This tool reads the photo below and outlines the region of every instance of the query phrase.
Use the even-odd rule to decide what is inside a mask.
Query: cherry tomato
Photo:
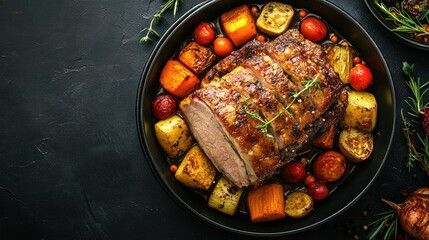
[[[319,18],[311,16],[306,18],[301,22],[300,26],[300,30],[304,37],[314,42],[318,42],[326,38],[327,32],[327,27],[325,23]]]
[[[230,54],[234,49],[233,43],[227,38],[223,37],[219,37],[215,39],[213,45],[213,49],[216,55],[221,56],[219,57],[224,57]]]
[[[355,64],[361,63],[361,60],[359,56],[355,56],[352,61],[353,61],[354,65]]]
[[[305,10],[301,9],[301,11],[300,9],[298,13],[301,18],[304,18],[307,14],[307,12]]]
[[[158,95],[153,102],[152,107],[152,109],[153,115],[159,119],[164,119],[168,118],[172,116],[176,113],[177,109],[177,101],[172,95],[165,93]]]
[[[315,176],[311,174],[307,174],[304,179],[304,184],[307,186],[316,181],[316,180]]]
[[[334,151],[326,151],[317,157],[312,164],[313,173],[317,179],[323,182],[333,182],[337,181],[341,179],[345,173],[347,165],[345,157],[341,153]]]
[[[330,40],[334,43],[338,42],[338,37],[336,35],[332,35],[330,38]]]
[[[211,25],[209,23],[205,22],[202,22],[195,28],[194,33],[194,38],[197,43],[201,45],[209,45],[215,38],[215,32]]]
[[[306,175],[306,171],[304,166],[300,163],[296,162],[289,162],[281,168],[280,175],[281,178],[285,181],[289,183],[299,183],[303,181]]]
[[[329,193],[329,190],[326,184],[321,182],[316,181],[311,183],[307,186],[307,193],[315,200],[321,200],[327,197]]]
[[[373,77],[370,69],[366,66],[362,64],[356,64],[351,70],[349,76],[349,82],[353,89],[360,91],[365,90],[371,83],[373,79]]]

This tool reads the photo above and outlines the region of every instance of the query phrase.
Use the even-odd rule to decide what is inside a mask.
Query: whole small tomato
[[[315,200],[321,200],[325,198],[329,195],[329,190],[326,184],[321,182],[316,181],[314,182],[313,182],[308,185],[307,186],[307,193]]]
[[[214,53],[220,57],[224,57],[229,55],[234,49],[233,43],[227,38],[225,37],[219,37],[214,40],[213,47]]]
[[[317,157],[312,164],[312,169],[314,174],[317,179],[323,182],[334,182],[340,180],[344,175],[347,167],[346,160],[343,154],[335,151],[326,151]]]
[[[215,38],[215,32],[213,28],[209,23],[205,22],[201,22],[194,30],[194,38],[197,43],[201,45],[209,45]]]
[[[350,70],[349,77],[349,82],[353,89],[360,91],[365,90],[371,83],[373,79],[373,77],[370,69],[366,66],[362,64],[357,64]]]
[[[306,18],[301,22],[300,26],[300,30],[306,39],[308,39],[314,42],[318,42],[326,38],[327,34],[327,27],[325,23],[319,18],[312,16]]]
[[[152,104],[152,109],[153,115],[159,119],[164,119],[168,118],[172,116],[176,113],[177,109],[177,101],[172,95],[165,93],[158,95],[155,99]]]
[[[315,176],[311,174],[307,174],[304,179],[304,184],[307,186],[316,181],[316,180]]]
[[[306,175],[306,171],[304,165],[300,163],[296,162],[289,162],[281,168],[280,175],[281,178],[285,181],[289,183],[299,183],[303,181]]]

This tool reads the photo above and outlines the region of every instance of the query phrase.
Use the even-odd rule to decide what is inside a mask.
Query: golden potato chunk
[[[354,91],[352,90],[348,92],[348,105],[345,111],[344,116],[343,123],[345,127],[350,127],[358,129],[363,131],[370,132],[374,129],[376,124],[377,118],[377,103],[374,95],[368,92],[358,91]]]
[[[294,11],[293,7],[287,4],[278,2],[268,2],[263,8],[260,15],[257,20],[256,24],[259,30],[264,33],[272,36],[276,36],[282,34],[288,29],[294,15]]]
[[[182,183],[187,186],[192,188],[196,188],[204,190],[208,190],[213,182],[216,175],[216,170],[210,161],[205,154],[197,144],[189,150],[180,164],[175,174],[175,178]]]
[[[364,132],[353,128],[347,128],[342,131],[339,136],[339,148],[340,150],[346,158],[348,160],[354,163],[358,163],[368,159],[371,154],[373,150],[373,137],[371,133]]]
[[[237,187],[229,182],[226,178],[222,177],[219,180],[209,198],[208,202],[208,206],[219,211],[231,216],[235,215],[238,209],[240,199],[244,189]]]
[[[193,142],[193,138],[189,130],[187,125],[183,119],[176,115],[158,122],[154,126],[157,139],[163,149],[167,154],[170,158],[175,158],[181,155],[188,150],[191,146]]]

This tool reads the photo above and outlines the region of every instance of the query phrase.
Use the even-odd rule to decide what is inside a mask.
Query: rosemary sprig
[[[151,42],[153,42],[153,39],[149,37],[151,36],[149,35],[153,35],[160,38],[160,34],[153,28],[153,23],[157,24],[162,18],[162,14],[166,11],[170,9],[173,9],[173,15],[175,18],[178,9],[179,3],[182,0],[168,0],[161,8],[158,12],[155,13],[150,23],[149,27],[144,28],[139,32],[141,33],[145,33],[147,34],[140,39],[140,43]]]
[[[388,7],[380,0],[374,0],[375,5],[384,13],[387,15],[386,20],[388,21],[392,21],[398,25],[391,31],[401,32],[412,33],[418,34],[420,36],[429,35],[429,29],[424,26],[419,20],[415,19],[408,14],[404,9],[402,2],[399,10],[394,7]],[[429,10],[424,13],[425,19],[429,13]]]
[[[418,162],[425,173],[429,176],[429,137],[421,135],[419,131],[415,131],[415,127],[412,123],[420,124],[420,113],[424,107],[429,106],[429,102],[425,102],[425,95],[428,91],[429,82],[422,84],[420,78],[414,76],[414,64],[410,65],[404,61],[402,70],[405,76],[407,77],[406,84],[412,93],[405,101],[411,110],[407,112],[411,120],[407,119],[402,110],[401,111],[401,115],[403,128],[402,129],[408,148],[408,156],[405,165],[409,171],[414,167],[414,162]]]
[[[376,240],[380,239],[387,240],[391,239],[392,235],[396,240],[398,225],[398,215],[396,211],[392,209],[387,210],[387,211],[374,215],[377,219],[370,223],[368,226],[371,230],[368,234],[367,237],[368,240]]]
[[[254,112],[248,111],[247,107],[249,103],[247,98],[246,101],[242,102],[245,106],[240,110],[250,116],[251,118],[259,120],[262,123],[254,128],[258,129],[268,137],[273,139],[272,135],[268,133],[268,129],[273,121],[285,113],[291,114],[288,110],[293,104],[300,95],[306,91],[311,91],[311,87],[314,86],[320,89],[320,84],[318,81],[319,74],[316,77],[304,80],[305,85],[303,89],[302,89],[298,92],[292,92],[290,98],[291,96],[292,100],[288,105],[277,112],[275,116],[269,120],[265,118],[261,118],[258,114]]]

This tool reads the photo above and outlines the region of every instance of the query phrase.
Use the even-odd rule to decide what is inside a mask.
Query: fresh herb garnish
[[[388,7],[380,0],[374,0],[375,5],[383,12],[388,16],[384,19],[388,21],[393,21],[397,26],[391,31],[410,33],[415,34],[420,37],[429,35],[429,28],[427,24],[423,24],[418,20],[412,17],[405,11],[402,2],[399,9],[395,7]],[[423,14],[426,21],[429,13],[429,10]]]
[[[368,227],[372,230],[368,233],[367,238],[369,240],[373,240],[377,239],[390,240],[393,235],[396,240],[398,225],[398,215],[396,211],[392,209],[376,214],[377,219],[369,224]]]
[[[320,85],[318,81],[318,75],[314,78],[312,78],[304,80],[303,83],[305,83],[305,87],[301,90],[298,92],[292,92],[290,98],[291,96],[292,100],[287,106],[283,108],[278,112],[276,114],[273,118],[269,120],[265,118],[261,118],[257,113],[249,111],[247,107],[249,103],[247,98],[246,101],[242,102],[245,106],[241,108],[241,111],[245,113],[251,117],[251,118],[259,120],[262,123],[254,128],[258,129],[268,137],[273,139],[272,135],[268,133],[268,128],[274,120],[281,116],[285,112],[291,115],[291,114],[288,110],[302,93],[306,91],[311,91],[311,87],[314,86],[320,89]]]
[[[414,77],[414,64],[410,65],[404,61],[402,70],[405,76],[407,77],[406,84],[413,94],[405,100],[410,109],[407,113],[410,119],[410,120],[405,116],[402,110],[401,111],[402,122],[403,126],[402,130],[406,140],[408,149],[408,154],[406,166],[410,171],[414,166],[414,162],[418,162],[427,175],[429,176],[429,136],[420,134],[421,133],[415,129],[419,127],[414,125],[420,125],[424,119],[421,119],[421,113],[423,109],[429,106],[429,101],[425,103],[425,95],[428,91],[429,82],[422,84],[420,77]]]
[[[173,15],[176,16],[176,15],[180,1],[181,0],[168,0],[161,8],[158,12],[155,13],[150,23],[149,27],[144,28],[139,32],[144,33],[146,33],[146,35],[140,39],[140,43],[151,42],[153,42],[153,39],[149,37],[151,36],[149,35],[153,35],[160,38],[160,34],[153,28],[153,23],[157,24],[162,18],[162,14],[166,11],[170,9],[173,9]]]

